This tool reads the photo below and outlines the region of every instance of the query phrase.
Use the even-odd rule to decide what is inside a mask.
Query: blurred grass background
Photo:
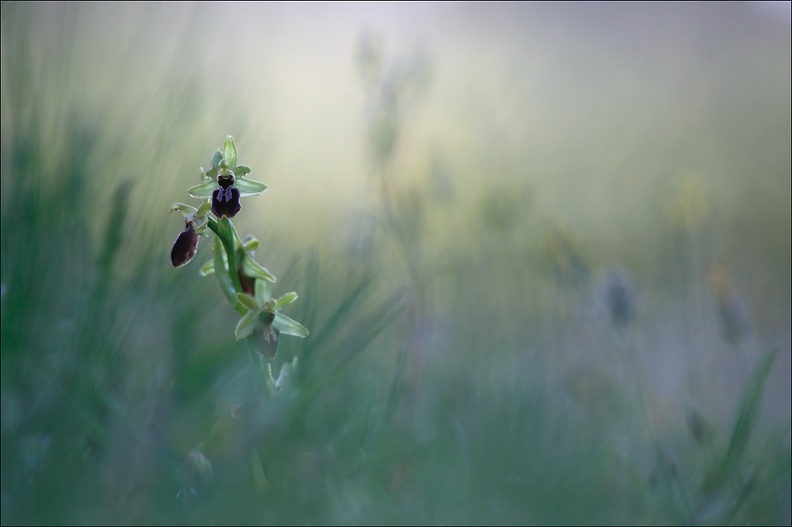
[[[463,523],[790,524],[790,230],[790,3],[580,4],[123,4],[2,2],[2,354],[2,524]],[[228,133],[235,136],[241,159],[269,189],[265,196],[246,199],[235,225],[263,241],[256,258],[279,277],[274,294],[297,291],[301,298],[287,312],[313,331],[306,340],[284,338],[273,371],[298,356],[299,366],[278,396],[258,395],[247,350],[232,338],[237,318],[214,283],[196,272],[209,253],[202,241],[196,263],[174,271],[167,256],[183,224],[167,211],[173,201],[192,202],[186,192]]]

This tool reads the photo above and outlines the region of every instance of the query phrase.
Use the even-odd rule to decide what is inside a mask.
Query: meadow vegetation
[[[0,491],[3,524],[790,524],[790,230],[790,25],[742,4],[647,5],[485,4],[401,6],[418,27],[436,29],[423,48],[412,48],[397,22],[383,30],[360,25],[377,7],[315,6],[315,13],[300,5],[177,5],[46,4],[2,2],[2,241],[2,433]],[[199,170],[229,133],[268,193],[245,201],[234,223],[260,240],[256,254],[277,277],[271,296],[297,291],[300,299],[282,312],[311,330],[305,339],[280,338],[276,356],[263,358],[233,335],[240,318],[212,277],[198,275],[213,253],[211,240],[199,242],[195,261],[175,271],[168,256],[185,219],[168,211],[202,180]]]

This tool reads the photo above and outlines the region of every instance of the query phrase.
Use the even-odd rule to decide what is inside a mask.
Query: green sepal
[[[223,150],[223,159],[228,162],[228,166],[233,167],[237,167],[237,148],[233,137],[229,135],[226,139]]]
[[[196,209],[192,206],[180,203],[173,203],[171,206],[171,211],[178,211],[183,215],[186,221],[190,223],[199,234],[202,234],[205,227],[208,221],[207,212],[211,209],[211,204],[207,207],[203,205],[198,209]]]
[[[211,180],[206,182],[189,188],[188,191],[191,197],[196,198],[210,198],[213,192],[220,187],[216,180]]]
[[[254,293],[255,291],[255,298],[258,304],[262,305],[271,298],[271,287],[270,282],[263,280],[255,280]]]
[[[250,277],[274,283],[276,282],[276,277],[250,257],[250,256],[243,256],[242,264],[242,268],[245,274]]]
[[[268,187],[266,184],[250,179],[239,177],[235,179],[234,185],[240,192],[241,197],[253,196],[261,194],[266,191]]]
[[[202,277],[205,277],[214,274],[215,271],[214,262],[215,261],[211,260],[207,262],[200,268],[199,273]]]
[[[198,209],[196,213],[196,214],[200,216],[204,216],[211,211],[211,202],[204,202]]]
[[[258,325],[258,314],[254,311],[250,311],[243,316],[242,316],[236,327],[235,332],[236,339],[239,340],[251,336]]]
[[[250,312],[257,312],[259,309],[259,305],[254,298],[244,293],[238,293],[236,296],[240,303],[247,308]]]
[[[177,211],[186,216],[193,213],[197,212],[197,208],[181,203],[173,203],[171,206],[171,212]]]
[[[275,317],[272,323],[272,327],[276,328],[280,333],[304,338],[309,335],[308,329],[298,322],[280,313],[275,313]]]
[[[291,292],[284,295],[275,301],[273,305],[273,309],[277,311],[290,304],[297,300],[298,296],[295,292]]]

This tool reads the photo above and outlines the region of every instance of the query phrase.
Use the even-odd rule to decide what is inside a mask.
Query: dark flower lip
[[[212,195],[212,206],[211,210],[214,215],[219,218],[223,216],[232,218],[241,210],[240,197],[240,191],[231,184],[223,187],[221,183],[221,188],[215,190]]]
[[[195,256],[197,249],[197,245],[200,237],[191,224],[188,222],[184,230],[178,236],[173,246],[171,254],[171,264],[176,268],[183,266],[190,262]]]
[[[253,335],[254,335],[254,345],[256,350],[269,360],[273,359],[276,355],[278,350],[279,341],[278,337],[280,332],[275,328],[268,326],[266,328],[262,327],[257,328]]]

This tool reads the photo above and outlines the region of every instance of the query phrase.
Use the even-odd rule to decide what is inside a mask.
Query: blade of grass
[[[346,336],[337,347],[337,352],[334,356],[332,366],[328,369],[331,373],[322,379],[315,385],[317,391],[336,381],[343,376],[345,369],[356,356],[399,315],[404,306],[403,301],[404,297],[403,290],[398,290],[382,302],[378,307],[374,309],[372,314],[364,318],[349,331]]]
[[[709,493],[729,481],[746,450],[753,429],[756,423],[765,386],[775,360],[781,348],[776,347],[764,355],[759,363],[755,368],[741,395],[736,418],[731,435],[730,443],[723,457],[709,472],[703,481],[701,489],[703,493]]]
[[[359,304],[360,300],[370,287],[372,283],[371,277],[363,277],[360,281],[356,288],[347,296],[319,330],[315,333],[314,342],[319,343],[323,342],[327,337],[335,332],[341,322],[350,315],[350,314]]]

